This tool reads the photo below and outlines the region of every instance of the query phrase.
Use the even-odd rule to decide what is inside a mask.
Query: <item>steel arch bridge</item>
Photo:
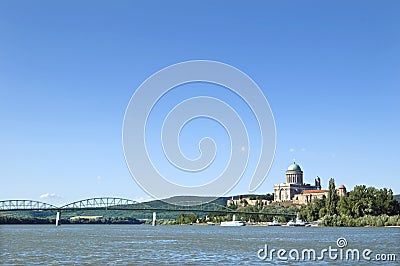
[[[61,212],[84,210],[122,210],[164,212],[191,212],[208,213],[241,214],[247,215],[251,214],[258,215],[265,215],[282,216],[290,218],[294,218],[297,213],[277,213],[258,211],[260,212],[252,211],[234,210],[222,205],[214,203],[208,203],[197,201],[183,201],[172,204],[160,201],[158,201],[163,203],[155,206],[150,202],[141,203],[133,200],[121,198],[107,197],[96,197],[77,201],[61,206],[57,206],[43,202],[31,200],[6,200],[0,201],[0,212],[25,211],[50,211],[57,212],[57,221],[59,219]]]
[[[221,212],[234,213],[241,212],[230,209],[225,206],[213,203],[206,203],[198,201],[187,201],[175,202],[174,204],[164,203],[162,205],[152,206],[152,204],[138,202],[130,199],[107,197],[99,197],[95,198],[90,198],[77,201],[61,206],[57,206],[42,202],[31,200],[6,200],[0,201],[0,212],[11,211],[65,211],[88,210],[146,210],[169,211],[175,212],[176,211],[215,212]]]

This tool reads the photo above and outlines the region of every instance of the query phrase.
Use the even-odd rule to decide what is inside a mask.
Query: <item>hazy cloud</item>
[[[296,149],[295,148],[291,148],[290,147],[289,152],[291,152],[291,153],[296,151]],[[304,147],[300,149],[301,152],[305,152],[306,151],[306,147],[305,149]]]
[[[145,196],[147,197],[141,197],[133,200],[139,202],[144,202],[152,200],[155,200],[149,196]]]
[[[40,194],[40,199],[58,199],[63,197],[54,193],[46,193],[41,195]]]

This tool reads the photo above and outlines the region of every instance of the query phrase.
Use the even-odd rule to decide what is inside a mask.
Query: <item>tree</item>
[[[271,193],[267,193],[265,196],[265,199],[271,201],[275,200],[274,199],[274,193],[270,194]]]
[[[185,215],[184,214],[180,214],[177,219],[177,221],[176,219],[177,224],[184,224],[185,220]]]
[[[335,182],[333,178],[332,177],[329,181],[329,189],[328,196],[326,200],[326,214],[328,215],[332,215],[337,214],[337,207],[339,199],[339,196],[338,196],[336,191]]]
[[[325,215],[320,216],[321,210],[324,209],[325,204],[326,204],[325,199],[319,199],[312,201],[312,203],[303,206],[300,212],[300,216],[307,221],[313,221],[318,220],[318,219],[323,217]]]
[[[195,223],[197,221],[198,217],[198,216],[192,213],[191,213],[187,215],[183,214],[180,214],[177,219],[176,222],[178,224],[186,224]]]
[[[338,214],[342,215],[351,216],[351,207],[349,201],[349,197],[343,196],[339,198],[337,209],[338,210]]]

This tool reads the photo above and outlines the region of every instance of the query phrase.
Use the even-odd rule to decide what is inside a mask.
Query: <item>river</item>
[[[106,264],[119,265],[147,265],[179,265],[183,264],[198,265],[250,265],[270,263],[274,264],[293,265],[299,264],[304,265],[318,264],[323,265],[333,264],[338,265],[355,265],[377,263],[381,265],[399,265],[400,259],[400,228],[341,228],[319,227],[268,227],[256,226],[234,227],[206,226],[174,226],[170,225],[153,227],[148,225],[63,225],[59,227],[52,225],[0,225],[0,263],[4,265],[14,264],[41,265],[76,265],[89,264],[102,265]],[[349,250],[358,250],[360,259],[355,262],[356,254],[348,253],[351,260],[346,260],[344,254]],[[301,256],[304,249],[313,249],[316,253],[315,259],[305,250],[304,260]],[[376,259],[393,259],[393,253],[396,261],[377,262]],[[277,251],[271,253],[271,249],[287,251],[278,257]],[[299,261],[291,259],[289,255],[296,259],[296,249],[299,254]],[[331,255],[328,251],[320,253],[325,249],[329,250],[331,246]],[[341,243],[337,243],[338,238],[344,238]]]

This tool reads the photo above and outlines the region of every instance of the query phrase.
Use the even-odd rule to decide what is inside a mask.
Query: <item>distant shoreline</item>
[[[145,225],[149,226],[152,224],[146,223],[92,223],[88,222],[90,223],[61,223],[61,226],[78,225]],[[328,226],[313,224],[314,225],[304,226],[301,227],[321,227],[342,228],[400,228],[400,226],[364,226]],[[174,224],[161,223],[156,225],[159,226],[210,226],[212,225],[205,223],[182,224]],[[27,223],[0,223],[0,226],[5,225],[54,225],[55,227],[55,223],[31,223],[25,222]],[[246,226],[251,227],[290,227],[292,227],[285,224],[284,224],[280,226],[271,226],[267,224],[246,224]],[[220,226],[220,224],[213,224],[212,226]]]

